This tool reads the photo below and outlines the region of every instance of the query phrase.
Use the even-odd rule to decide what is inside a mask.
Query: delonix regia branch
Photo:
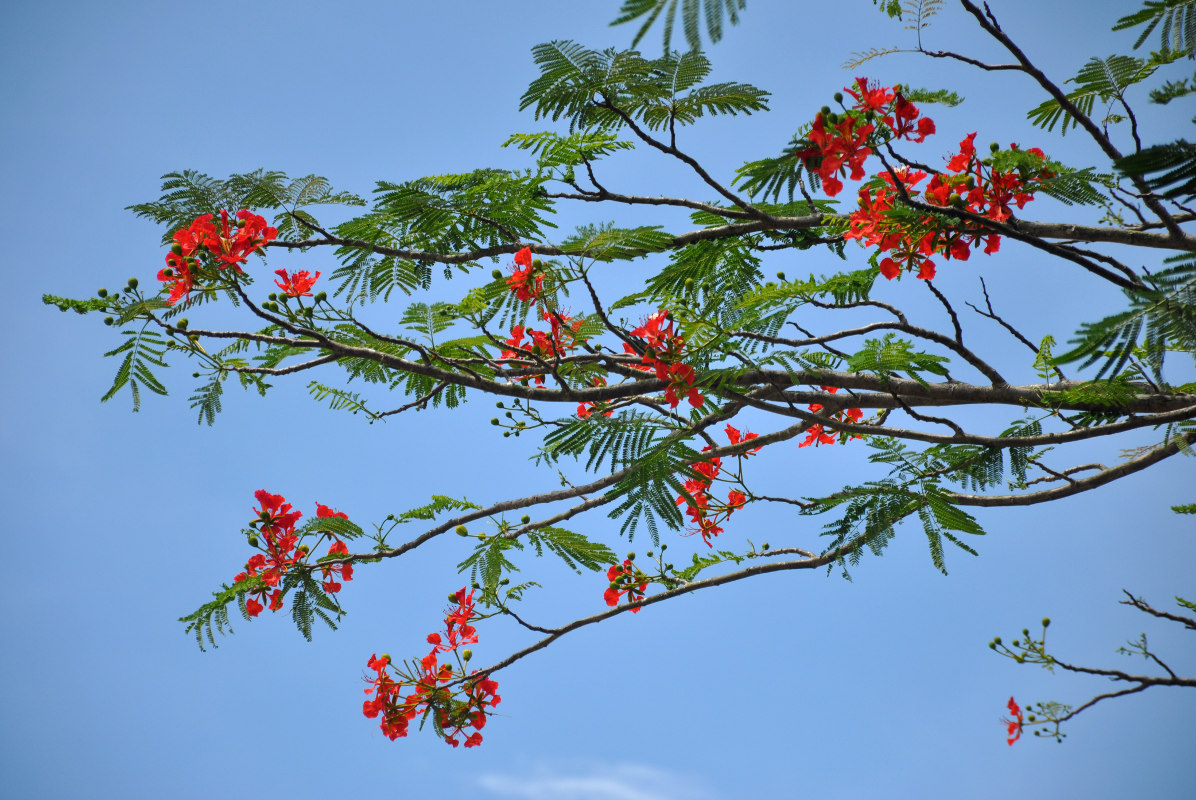
[[[437,536],[461,536],[463,587],[451,593],[443,627],[427,635],[430,652],[403,660],[373,653],[365,712],[393,740],[419,719],[452,745],[474,746],[499,699],[496,675],[570,632],[697,591],[780,571],[850,571],[867,554],[880,556],[900,530],[921,530],[934,567],[946,573],[948,549],[970,553],[983,528],[967,508],[1033,506],[1088,492],[1144,470],[1177,469],[1196,441],[1196,383],[1189,382],[1196,343],[1196,245],[1192,148],[1184,141],[1155,143],[1132,108],[1142,91],[1162,105],[1196,88],[1155,74],[1193,53],[1193,43],[1168,22],[1158,52],[1094,59],[1074,77],[1045,75],[987,8],[962,0],[958,12],[975,23],[976,47],[997,45],[1012,61],[1000,64],[928,46],[938,2],[914,4],[915,53],[1002,76],[1014,98],[1036,93],[1028,116],[1043,132],[1032,146],[984,144],[983,125],[944,146],[932,109],[962,102],[952,88],[916,88],[862,77],[832,88],[777,155],[755,157],[727,175],[699,158],[706,118],[766,113],[770,94],[744,82],[712,82],[693,3],[683,6],[689,52],[667,50],[675,4],[667,5],[666,50],[660,57],[557,40],[533,48],[536,76],[520,103],[542,130],[507,138],[526,166],[378,183],[371,198],[333,188],[326,178],[260,170],[221,179],[189,170],[165,175],[162,198],[130,208],[162,226],[169,251],[150,288],[137,279],[88,299],[45,298],[62,310],[97,314],[119,332],[117,375],[104,400],[128,390],[136,410],[143,391],[166,395],[157,368],[189,360],[199,383],[190,401],[201,422],[214,423],[230,382],[267,394],[272,382],[305,380],[314,401],[373,421],[465,414],[462,404],[491,399],[495,436],[534,438],[544,483],[525,495],[470,503],[447,471],[444,494],[370,525],[322,503],[308,519],[280,494],[257,490],[257,518],[243,532],[252,555],[184,624],[202,647],[228,628],[232,607],[246,620],[287,608],[305,637],[317,618],[335,629],[348,582],[388,567]],[[1024,331],[979,280],[970,291],[935,279],[965,263],[973,270],[1067,273],[1076,293],[1111,289],[1125,297],[1123,310],[1065,330],[1049,318]],[[860,459],[859,480],[816,497],[760,488],[759,453],[844,447]],[[576,619],[534,619],[518,605],[537,582],[510,583],[517,555],[558,558],[582,575],[594,608]],[[529,642],[479,668],[472,659],[481,621],[506,617]],[[758,503],[791,513],[793,523],[764,544],[738,512]],[[693,198],[662,178],[659,195],[629,184],[617,161],[650,178],[670,164],[702,192]],[[839,265],[830,274],[766,278],[766,261]],[[1068,165],[1069,147],[1083,135],[1107,161],[1096,168]],[[662,3],[625,2],[620,22],[646,18],[641,36],[666,8]],[[1174,4],[1151,4],[1117,24],[1154,28]],[[735,23],[741,2],[707,10],[708,36],[718,41],[724,12]],[[647,217],[630,227],[602,222],[609,209]],[[646,531],[653,544],[640,559],[621,543]],[[336,257],[332,270],[298,268],[321,252]],[[569,231],[557,221],[592,215]]]

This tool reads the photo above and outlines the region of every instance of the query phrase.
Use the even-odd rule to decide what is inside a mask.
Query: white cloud
[[[624,764],[607,767],[591,766],[571,768],[539,768],[529,775],[487,774],[477,779],[479,787],[501,797],[516,798],[523,800],[681,800],[696,800],[713,797],[709,792],[695,785],[692,779],[642,765]]]

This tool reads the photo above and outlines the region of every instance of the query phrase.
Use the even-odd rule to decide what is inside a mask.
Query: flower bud
[[[475,590],[479,590],[481,589],[481,585],[477,582],[473,582],[470,587]],[[455,595],[453,595],[454,599],[455,601]]]
[[[497,280],[504,278],[503,274],[500,270],[496,269],[491,272],[493,278]]]
[[[268,296],[268,300],[269,300],[273,302],[278,300],[279,298],[278,294],[274,292],[271,292]]]
[[[257,536],[252,535],[248,537],[248,544],[252,547],[257,547],[259,543],[259,540]]]
[[[1018,640],[1013,640],[1012,644],[1015,648],[1020,646],[1020,641]]]
[[[776,277],[780,280],[783,281],[787,280],[784,272],[780,271],[776,273]]]
[[[454,592],[447,595],[449,602],[453,602],[453,603],[457,602],[457,594]]]
[[[767,551],[770,549],[770,545],[767,541],[762,544],[762,549],[763,551]]]
[[[650,550],[646,553],[646,557],[650,559],[654,557],[654,552]]]
[[[1049,626],[1051,622],[1049,618],[1045,618],[1041,621],[1044,628],[1050,627]]]
[[[463,661],[467,662],[470,661],[473,655],[472,650],[468,648],[461,651]]]
[[[297,552],[305,556],[310,552],[310,548],[306,544],[302,544],[297,548]]]
[[[665,564],[665,570],[670,570],[670,571],[674,569],[674,565],[672,563],[669,563]]]
[[[186,330],[189,325],[189,320],[186,318],[180,318],[176,323],[176,327],[181,330]]]
[[[952,193],[948,199],[948,203],[953,206],[963,206],[963,199],[961,195],[957,193]]]
[[[636,555],[634,552],[630,552],[626,555],[628,561],[634,561]]]
[[[829,117],[831,113],[830,106],[824,105],[820,110],[820,114],[824,117]]]
[[[182,256],[182,246],[177,242],[172,245],[170,249],[173,254]]]
[[[508,578],[504,578],[499,581],[499,585],[503,585],[503,586],[511,584],[510,583],[510,579]]]
[[[139,281],[136,277],[131,277],[128,281],[128,287],[132,289],[136,289],[138,285]]]
[[[840,92],[836,92],[833,96],[835,102],[839,103],[843,103],[843,94]]]
[[[115,323],[115,318],[108,316],[104,318],[103,323],[110,326]]]
[[[170,268],[164,268],[162,271],[162,275],[168,278],[173,277],[175,272]]]
[[[538,258],[532,260],[532,267],[537,270],[543,269],[544,265],[542,260]]]
[[[998,645],[1002,644],[1002,640],[999,636],[994,638],[993,642]]]
[[[327,301],[327,293],[323,291],[316,293],[313,299],[314,304],[318,304],[323,303]]]
[[[468,536],[468,529],[463,525],[459,525],[455,528],[455,532],[460,536]]]
[[[526,514],[523,514],[520,519],[521,523],[526,524],[530,523],[530,516]]]
[[[990,649],[995,650],[996,650],[997,646],[996,642],[990,642],[988,646],[989,646]]]
[[[192,375],[193,378],[198,378],[201,376],[199,372],[193,372]]]
[[[991,152],[995,153],[999,151],[1000,147],[998,143],[994,141],[990,143],[989,147]]]
[[[1028,628],[1024,628],[1023,631],[1023,635],[1028,637],[1029,636],[1029,632]]]
[[[500,425],[500,420],[496,417],[491,419],[490,424],[491,424],[495,426]]]

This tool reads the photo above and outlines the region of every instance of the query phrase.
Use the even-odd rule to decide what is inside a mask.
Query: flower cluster
[[[878,130],[877,122],[886,129],[885,138],[903,138],[919,143],[935,131],[935,125],[928,117],[919,119],[920,111],[895,88],[872,87],[866,78],[856,78],[855,89],[844,89],[859,102],[842,116],[832,115],[827,108],[818,114],[806,139],[811,145],[798,153],[806,167],[819,175],[825,192],[833,197],[842,190],[843,184],[839,177],[847,169],[851,180],[861,180],[865,174],[863,164],[874,150],[869,146]]]
[[[1011,696],[1008,702],[1007,707],[1014,719],[1002,719],[1002,722],[1007,725],[1007,744],[1011,746],[1016,741],[1020,738],[1024,722],[1023,712],[1012,696]]]
[[[293,297],[312,296],[311,289],[322,273],[318,270],[313,277],[306,269],[289,274],[284,268],[274,272],[281,278],[274,283],[287,295]]]
[[[605,402],[595,401],[584,401],[578,404],[576,413],[579,418],[587,418],[596,412],[601,413],[605,417],[611,417],[613,412]],[[602,387],[606,385],[606,379],[600,376],[593,378],[593,385],[596,387]]]
[[[511,276],[507,278],[507,284],[518,300],[527,303],[533,303],[538,301],[543,290],[543,273],[538,269],[539,265],[533,262],[530,247],[525,247],[516,253],[514,260],[516,266]],[[517,268],[521,266],[522,270]]]
[[[647,577],[634,564],[630,558],[625,560],[620,564],[612,565],[607,572],[609,586],[604,593],[604,600],[608,606],[616,606],[625,594],[629,603],[643,598],[647,588],[648,582]],[[638,613],[640,607],[631,609],[632,613]]]
[[[168,304],[172,305],[189,295],[194,286],[198,271],[203,268],[200,258],[205,255],[219,270],[231,265],[239,272],[250,254],[277,237],[277,229],[268,225],[263,217],[243,209],[235,213],[236,222],[230,220],[228,211],[220,210],[218,223],[214,222],[216,214],[199,215],[188,227],[174,233],[170,254],[166,256],[166,267],[159,272],[158,279],[164,282],[169,290]]]
[[[685,493],[677,497],[676,505],[685,505],[691,524],[690,533],[700,533],[704,542],[710,547],[714,547],[710,539],[724,532],[722,525],[734,511],[745,506],[747,496],[735,489],[729,490],[726,502],[713,501],[709,491],[722,470],[722,457],[714,457],[708,460],[692,464],[691,468],[698,476],[684,482]],[[728,423],[725,432],[732,445],[758,438],[756,433],[742,433]],[[742,456],[748,457],[762,449],[756,446]]]
[[[302,514],[291,506],[284,497],[259,490],[254,494],[261,508],[253,508],[258,517],[249,525],[254,532],[250,537],[250,544],[261,549],[246,562],[245,570],[234,577],[234,585],[256,579],[248,589],[245,608],[250,617],[256,617],[268,606],[271,611],[279,611],[283,606],[283,590],[278,587],[284,575],[297,564],[303,563],[311,549],[301,542],[295,526]],[[345,581],[352,580],[353,570],[352,563],[323,565],[324,590],[330,594],[341,591],[342,584],[332,579],[334,575]],[[327,556],[348,556],[347,544],[326,532],[332,540]],[[347,515],[317,503],[317,517],[322,518],[338,517],[348,519]]]
[[[631,335],[643,340],[645,346],[641,364],[632,366],[645,371],[653,371],[660,380],[666,384],[665,397],[671,408],[677,408],[683,395],[694,408],[700,407],[706,400],[696,386],[696,374],[693,367],[681,362],[686,341],[676,333],[674,321],[670,318],[667,309],[662,309],[648,317],[644,324],[630,331]],[[630,345],[625,343],[624,351],[631,354],[637,353]]]
[[[996,253],[1000,245],[999,235],[968,229],[957,224],[944,225],[930,216],[914,222],[896,220],[888,213],[897,206],[903,195],[912,198],[920,193],[925,204],[957,208],[997,222],[1004,222],[1012,216],[1011,203],[1020,209],[1033,199],[1034,184],[1054,175],[1042,165],[1046,157],[1039,148],[1027,148],[1020,169],[1001,171],[976,156],[973,132],[960,142],[960,151],[948,161],[947,172],[935,174],[923,191],[915,187],[928,176],[926,172],[904,168],[880,174],[881,182],[859,189],[859,209],[851,214],[846,238],[859,240],[865,245],[890,253],[880,263],[880,273],[890,280],[904,271],[917,271],[917,278],[932,279],[935,275],[935,264],[929,257],[937,253],[945,259],[967,260],[973,248],[983,247],[986,254]]]
[[[798,444],[799,448],[811,445],[832,444],[838,440],[844,443],[850,439],[860,438],[858,434],[852,434],[845,431],[828,433],[822,424],[815,423],[806,430],[806,438]],[[846,408],[830,413],[827,418],[844,423],[856,423],[863,417],[862,409],[856,408]],[[808,406],[810,413],[816,413],[822,411],[823,405],[815,403]],[[838,387],[820,386],[822,390],[833,394],[838,391]]]
[[[512,327],[511,337],[504,342],[508,349],[502,350],[501,359],[527,360],[526,353],[521,353],[517,350],[527,351],[541,361],[549,361],[557,359],[580,346],[581,342],[578,336],[578,332],[584,322],[584,318],[575,318],[556,311],[544,310],[542,314],[543,319],[549,323],[549,331],[532,330],[520,325]],[[536,385],[542,386],[545,382],[542,374],[521,377],[520,381],[526,385],[529,378],[534,379]],[[529,341],[524,342],[524,336],[528,337]]]
[[[474,729],[463,741],[466,748],[477,746],[482,742],[481,728],[486,724],[487,710],[499,704],[498,683],[487,676],[464,672],[473,652],[463,646],[478,642],[476,630],[470,623],[475,611],[474,593],[463,588],[449,597],[456,607],[449,610],[445,618],[446,634],[432,633],[426,639],[434,647],[427,655],[405,668],[394,667],[388,654],[370,656],[368,667],[376,673],[365,693],[373,697],[363,702],[363,714],[370,719],[381,718],[380,729],[391,740],[406,736],[411,722],[418,716],[430,717],[449,745],[456,747],[462,742],[458,739],[469,727]],[[440,654],[455,653],[459,650],[459,670],[439,660]],[[447,685],[455,681],[462,683],[459,690]]]

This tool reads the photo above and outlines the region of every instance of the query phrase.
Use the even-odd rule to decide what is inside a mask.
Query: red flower
[[[731,444],[735,445],[741,442],[746,442],[758,438],[758,434],[749,432],[742,433],[728,423],[724,430]],[[752,449],[748,451],[747,455],[757,453],[763,446]]]
[[[322,273],[318,270],[313,277],[306,269],[289,275],[285,269],[280,269],[274,272],[280,276],[281,280],[276,280],[275,284],[286,294],[293,297],[306,296],[312,296],[310,290]]]
[[[1001,721],[1007,725],[1007,744],[1011,746],[1016,741],[1020,738],[1024,722],[1023,713],[1019,706],[1011,695],[1007,707],[1015,719],[1004,719]]]
[[[240,267],[255,250],[277,237],[277,228],[267,226],[264,218],[243,209],[236,213],[237,223],[231,223],[226,210],[220,210],[221,222],[219,228],[209,225],[210,233],[207,229],[202,244],[216,257],[217,265],[221,269],[230,265],[240,271]],[[205,215],[210,219],[212,215]]]
[[[157,276],[159,280],[167,283],[170,291],[167,301],[167,305],[173,305],[181,299],[186,298],[192,290],[194,282],[191,270],[192,260],[182,255],[171,252],[166,258],[167,267],[160,271]]]
[[[255,617],[259,615],[264,608],[264,606],[252,598],[246,599],[246,610],[250,617]]]
[[[349,519],[346,513],[335,511],[327,506],[317,502],[317,518],[338,518]]]
[[[631,560],[627,559],[620,565],[613,565],[607,570],[607,575],[610,586],[604,593],[604,600],[608,606],[616,606],[625,594],[629,603],[643,598],[648,584],[642,573],[638,572]],[[631,609],[632,613],[638,613],[640,607]]]
[[[543,275],[539,273],[533,273],[533,265],[530,247],[525,247],[516,253],[514,261],[517,266],[524,266],[523,270],[515,269],[507,281],[510,290],[515,293],[517,299],[524,302],[535,302],[542,291]]]

